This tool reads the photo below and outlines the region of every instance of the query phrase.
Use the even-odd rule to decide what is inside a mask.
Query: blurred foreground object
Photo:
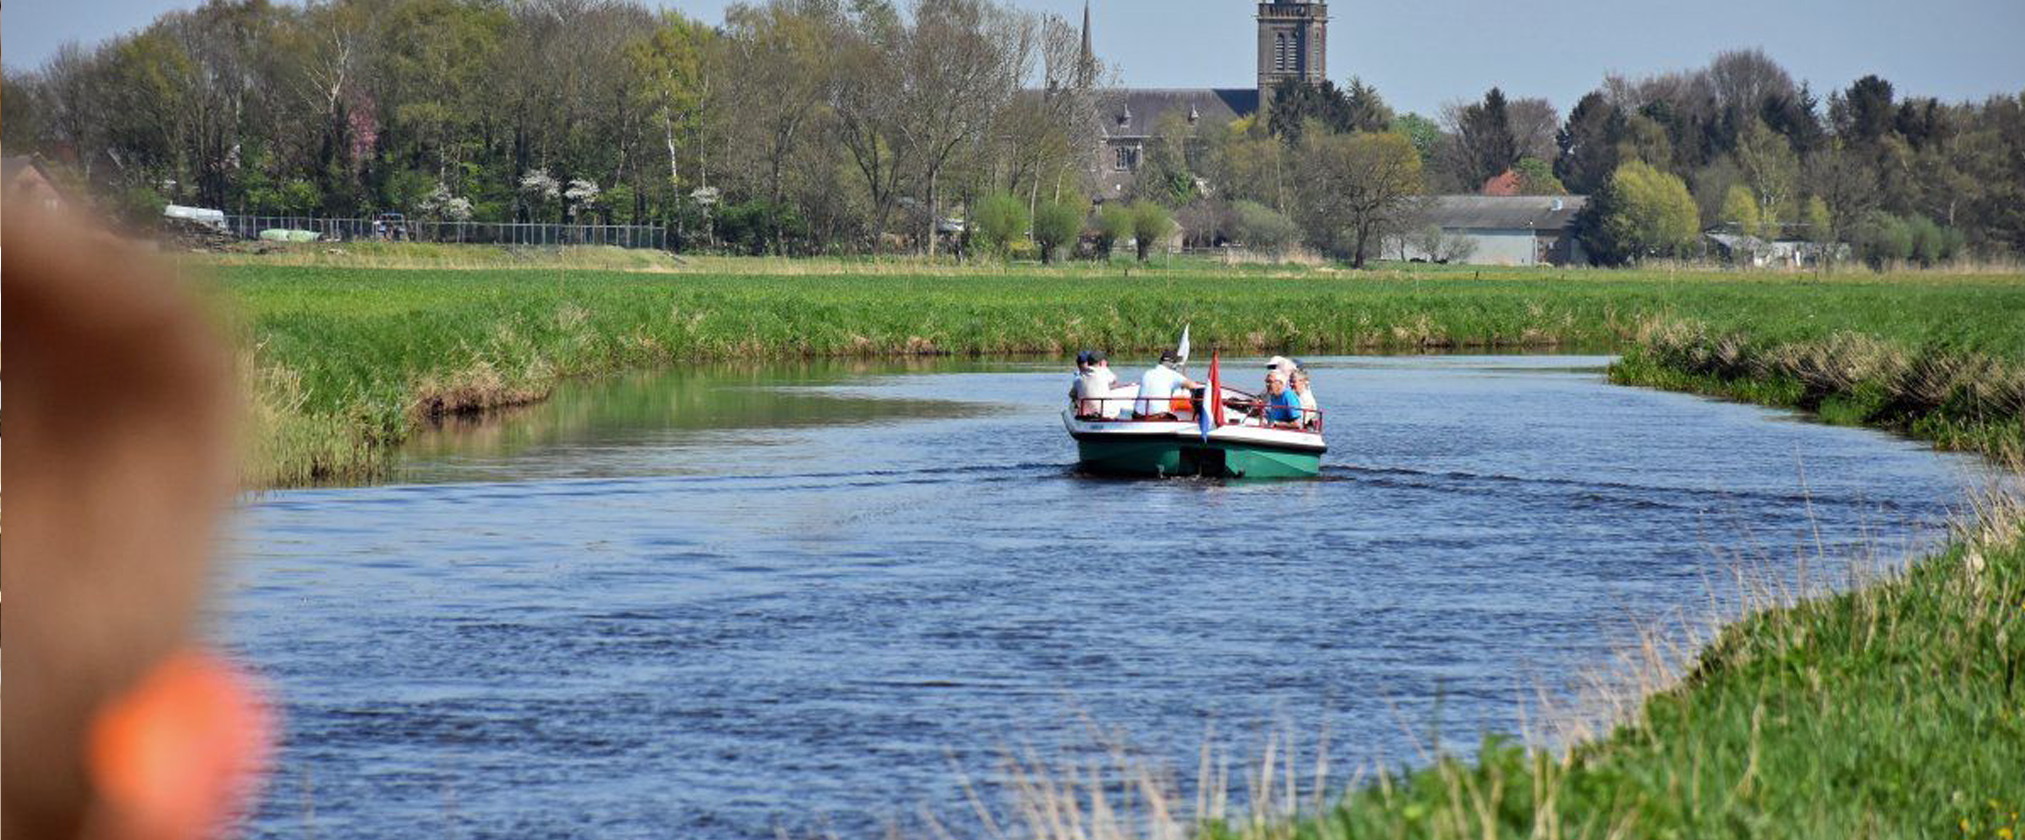
[[[5,615],[7,693],[0,753],[5,798],[0,803],[0,828],[7,838],[197,838],[217,835],[253,792],[271,740],[268,715],[248,680],[198,643],[197,624],[221,517],[235,489],[229,356],[185,286],[130,245],[42,205],[6,196],[0,333],[14,337],[4,384],[15,408],[5,414],[15,460],[6,473],[4,590],[17,594]]]

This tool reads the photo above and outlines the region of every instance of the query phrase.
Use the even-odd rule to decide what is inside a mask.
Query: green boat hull
[[[1199,443],[1178,441],[1172,438],[1134,439],[1122,436],[1108,439],[1079,438],[1077,442],[1082,469],[1108,475],[1157,477],[1178,476],[1199,476],[1242,478],[1301,478],[1318,476],[1320,468],[1320,453],[1265,447],[1253,444],[1212,441]]]

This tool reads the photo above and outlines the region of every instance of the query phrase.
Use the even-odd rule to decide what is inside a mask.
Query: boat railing
[[[1150,417],[1136,417],[1136,406],[1143,399],[1159,403],[1160,397],[1143,398],[1135,395],[1072,398],[1070,408],[1077,418],[1088,422],[1125,423],[1196,421],[1197,413],[1203,410],[1203,388],[1191,389],[1187,412],[1162,412]],[[1226,412],[1224,426],[1272,428],[1322,433],[1325,413],[1320,409],[1309,409],[1299,406],[1281,407],[1295,412],[1300,419],[1295,422],[1270,422],[1265,419],[1266,409],[1264,397],[1226,386],[1222,389]],[[1091,403],[1097,404],[1097,410],[1093,412],[1086,410]],[[1121,405],[1120,410],[1112,411],[1113,405]]]

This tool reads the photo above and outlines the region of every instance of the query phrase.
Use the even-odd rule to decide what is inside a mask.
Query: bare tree
[[[1556,140],[1560,119],[1556,110],[1545,98],[1515,98],[1508,104],[1508,116],[1519,157],[1529,157],[1550,163],[1554,160],[1557,151]]]
[[[920,168],[928,218],[925,239],[928,254],[937,252],[936,229],[940,222],[942,177],[956,152],[981,141],[1026,76],[1033,57],[1036,35],[1032,17],[984,0],[919,0],[913,10],[914,25],[904,52],[900,134]]]
[[[867,235],[869,247],[876,252],[883,237],[909,161],[904,154],[912,147],[895,141],[900,135],[903,116],[903,68],[901,52],[906,46],[908,32],[890,3],[864,3],[853,16],[852,25],[833,34],[837,62],[825,96],[835,116],[833,132],[846,149],[866,187],[872,211]]]
[[[773,0],[761,6],[735,5],[726,11],[727,57],[730,105],[742,137],[733,148],[757,159],[764,191],[773,207],[769,214],[770,238],[776,251],[783,247],[778,210],[785,192],[784,178],[790,161],[830,87],[831,55],[828,43],[837,23],[831,6],[812,0]]]
[[[1312,133],[1303,139],[1301,154],[1303,176],[1299,188],[1302,201],[1302,222],[1315,246],[1348,253],[1355,268],[1362,268],[1384,235],[1404,226],[1414,216],[1415,198],[1422,190],[1420,160],[1408,139],[1390,132],[1343,135]]]
[[[1791,98],[1797,96],[1797,88],[1789,73],[1760,48],[1720,52],[1711,62],[1707,71],[1707,78],[1719,107],[1736,107],[1748,114],[1758,114],[1766,101],[1778,97]]]

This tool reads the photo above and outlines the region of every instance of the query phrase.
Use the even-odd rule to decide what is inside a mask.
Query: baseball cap
[[[1172,349],[1161,351],[1159,358],[1160,363],[1179,362],[1179,355]]]

